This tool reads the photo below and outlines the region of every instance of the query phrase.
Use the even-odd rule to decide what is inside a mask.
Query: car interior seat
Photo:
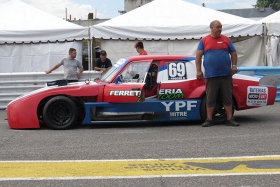
[[[157,81],[158,65],[156,64],[151,64],[151,65],[147,74],[147,75],[145,83],[145,97],[149,97],[155,95],[156,95],[157,89]]]

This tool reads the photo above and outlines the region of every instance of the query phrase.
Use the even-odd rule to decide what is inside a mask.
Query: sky
[[[49,13],[62,19],[65,19],[66,15],[66,8],[67,10],[67,19],[69,19],[70,15],[72,19],[76,18],[77,19],[86,20],[88,16],[88,13],[94,13],[95,17],[101,19],[108,19],[113,18],[120,15],[119,10],[124,10],[124,0],[21,0],[21,1],[33,6],[44,11]],[[216,10],[227,9],[236,9],[249,8],[253,8],[252,5],[256,4],[257,0],[182,0],[194,4],[201,6],[203,2],[207,8],[211,8]],[[9,1],[11,0],[0,0],[0,5]]]

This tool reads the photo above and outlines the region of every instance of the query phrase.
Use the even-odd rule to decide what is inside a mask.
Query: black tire
[[[214,124],[223,124],[225,123],[227,119],[227,115],[221,100],[220,97],[218,97],[215,108],[213,114],[212,119]],[[207,117],[206,102],[206,97],[205,95],[202,99],[200,108],[200,112],[202,120],[205,121]],[[235,103],[233,99],[232,110],[232,115],[234,114],[235,108]]]
[[[68,129],[72,127],[76,124],[77,120],[78,112],[77,107],[73,100],[65,96],[57,96],[52,98],[48,101],[44,107],[43,112],[43,119],[45,123],[49,128],[59,130]]]

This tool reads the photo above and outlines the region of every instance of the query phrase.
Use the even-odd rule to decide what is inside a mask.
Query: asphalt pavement
[[[108,162],[124,160],[151,160],[204,159],[242,157],[242,158],[271,155],[280,156],[280,146],[279,142],[280,132],[280,126],[279,122],[280,118],[280,102],[274,105],[245,111],[236,111],[235,116],[236,120],[242,125],[238,127],[230,127],[223,125],[218,125],[206,128],[202,128],[200,122],[171,123],[161,124],[128,124],[84,126],[69,130],[51,130],[47,128],[38,129],[20,130],[10,129],[7,123],[5,110],[0,110],[0,133],[1,137],[0,152],[0,160],[4,165],[8,162],[15,163],[21,161],[32,162],[56,161],[60,162],[75,161],[97,161]],[[75,178],[78,176],[55,178],[34,178],[28,180],[24,178],[10,178],[2,181],[0,176],[0,186],[201,186],[205,187],[234,186],[242,187],[279,186],[280,181],[279,168],[275,172],[265,173],[242,174],[237,172],[236,175],[228,175],[219,173],[218,175],[171,175],[167,177],[163,175],[156,175],[148,177],[142,175],[114,178],[107,177],[91,178]],[[2,167],[2,176],[9,170]]]

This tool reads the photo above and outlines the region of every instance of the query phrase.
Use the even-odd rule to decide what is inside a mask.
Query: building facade
[[[154,1],[152,0],[125,0],[124,2],[124,6],[125,10],[124,10],[125,12],[123,13],[128,12],[134,9],[144,5],[148,3]]]

